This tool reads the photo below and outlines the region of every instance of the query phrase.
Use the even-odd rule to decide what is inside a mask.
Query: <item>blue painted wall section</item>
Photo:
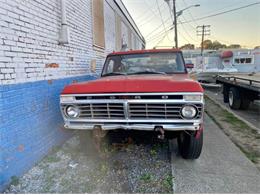
[[[38,161],[48,153],[52,147],[62,143],[71,135],[68,131],[64,131],[62,118],[59,107],[59,96],[64,86],[73,82],[74,81],[78,81],[78,82],[95,79],[95,76],[83,76],[79,77],[75,77],[49,81],[40,81],[21,84],[0,86],[0,191],[3,191],[12,176],[20,176],[27,171]]]

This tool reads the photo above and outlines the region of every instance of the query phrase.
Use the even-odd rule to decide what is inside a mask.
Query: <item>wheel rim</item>
[[[231,91],[229,91],[229,103],[232,107],[233,104],[234,98],[233,92]]]

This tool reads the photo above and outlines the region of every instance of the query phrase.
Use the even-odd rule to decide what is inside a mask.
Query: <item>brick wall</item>
[[[93,47],[92,26],[93,17],[92,14],[92,0],[66,0],[67,21],[70,31],[70,43],[66,45],[59,45],[59,34],[61,27],[61,9],[60,0],[0,0],[0,141],[0,192],[10,181],[11,176],[19,176],[26,171],[49,151],[52,146],[59,144],[66,139],[69,135],[65,133],[62,127],[63,123],[59,109],[59,95],[64,86],[76,80],[81,81],[85,81],[95,79],[102,67],[106,54],[115,50],[115,12],[119,13],[125,24],[131,31],[134,38],[139,37],[120,10],[112,0],[104,0],[105,43],[106,47],[102,50]],[[97,74],[90,73],[90,64],[93,59],[97,62]]]
[[[106,53],[110,53],[114,51],[116,43],[115,45],[116,38],[115,40],[116,34],[116,32],[115,13],[112,7],[107,3],[105,3],[104,6],[104,12],[106,13],[105,16],[104,20],[105,28],[105,39],[106,49]]]
[[[90,60],[101,55],[93,51],[92,32],[92,23],[91,0],[73,0],[67,1],[67,18],[70,29],[70,44],[63,46],[59,44],[59,33],[61,26],[60,0],[44,0],[46,1],[37,0],[33,1],[29,0],[0,0],[0,26],[1,30],[0,37],[0,84],[9,84],[39,80],[44,80],[61,78],[78,75],[90,74],[89,68]],[[114,12],[118,10],[110,6],[115,6],[112,1],[105,1],[104,6],[105,16],[105,27],[106,49],[102,59],[108,53],[115,50],[114,38],[115,32],[115,20]],[[122,37],[127,43],[127,29],[124,21],[122,28]],[[55,68],[49,68],[48,65],[54,63],[59,65]],[[141,48],[141,44],[134,44],[137,48]],[[98,61],[100,66],[103,61]]]
[[[29,169],[32,166],[40,159],[49,152],[52,147],[60,144],[72,134],[63,128],[63,123],[59,107],[59,95],[64,86],[77,80],[78,82],[93,79],[95,77],[87,76],[83,76],[81,77],[71,78],[48,81],[29,82],[15,85],[4,85],[0,86],[0,113],[0,138],[1,142],[0,147],[0,191],[2,191],[12,176],[19,176]]]
[[[70,37],[71,41],[69,45],[63,46],[59,45],[59,33],[61,26],[60,0],[37,1],[25,0],[12,1],[8,0],[5,1],[1,0],[0,5],[0,12],[1,20],[0,25],[1,29],[0,38],[0,60],[1,84],[9,84],[16,83],[39,80],[44,80],[62,78],[70,76],[89,74],[88,66],[93,55],[92,42],[91,5],[91,1],[87,0],[72,0],[68,1],[67,10],[67,18],[70,29]],[[47,66],[52,63],[56,63],[60,67],[52,68]]]

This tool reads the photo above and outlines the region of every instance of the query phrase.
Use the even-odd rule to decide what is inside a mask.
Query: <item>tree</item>
[[[237,49],[241,48],[241,45],[239,44],[231,44],[228,46],[224,44],[223,44],[216,40],[213,42],[210,40],[207,40],[203,41],[203,43],[204,49],[208,49],[217,50],[224,48]]]
[[[203,45],[203,48],[206,49],[211,49],[212,47],[212,41],[210,40],[204,40],[201,46]]]
[[[228,48],[237,49],[241,48],[241,45],[237,44],[232,44],[228,46]]]
[[[186,49],[190,49],[191,50],[195,49],[195,45],[193,44],[186,44],[182,46],[181,45],[180,49],[185,50]]]
[[[227,46],[224,44],[219,43],[221,42],[215,41],[212,43],[212,48],[211,49],[217,50],[222,48],[226,48]]]
[[[215,41],[213,42],[210,40],[205,40],[203,43],[204,49],[210,49],[217,50],[222,48],[226,48],[227,46],[225,44],[221,44],[219,41]]]

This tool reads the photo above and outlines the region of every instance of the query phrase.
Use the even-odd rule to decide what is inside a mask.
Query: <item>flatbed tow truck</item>
[[[223,88],[223,99],[225,103],[229,103],[229,106],[233,109],[248,109],[250,103],[254,101],[255,100],[260,100],[260,73],[252,73],[248,74],[244,73],[231,73],[233,74],[219,75],[217,76],[216,81],[217,84],[221,84]]]

